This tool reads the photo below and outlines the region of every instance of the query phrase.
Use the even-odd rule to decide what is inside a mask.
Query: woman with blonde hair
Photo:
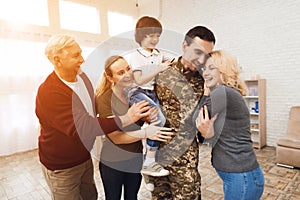
[[[194,116],[196,118],[196,125],[199,131],[208,143],[212,144],[212,164],[216,171],[223,181],[224,200],[259,200],[264,190],[264,176],[256,157],[251,139],[250,124],[250,114],[248,108],[245,103],[243,97],[246,93],[246,85],[240,77],[240,69],[236,57],[222,50],[210,52],[210,57],[203,69],[203,76],[205,80],[205,84],[210,90],[209,96],[204,96],[199,103],[200,110]],[[209,119],[210,115],[213,118]]]
[[[171,139],[172,132],[168,131],[170,129],[156,126],[160,122],[157,121],[142,129],[137,125],[134,122],[120,131],[116,131],[107,135],[103,142],[103,146],[101,151],[99,167],[101,177],[104,188],[106,199],[111,200],[121,200],[122,187],[124,187],[124,200],[132,200],[137,199],[137,195],[139,190],[142,178],[140,172],[142,167],[143,157],[142,151],[143,151],[142,139],[150,138],[164,142],[166,142]],[[108,58],[105,63],[105,66],[101,81],[96,91],[96,108],[97,114],[102,117],[119,116],[127,112],[129,108],[129,104],[124,90],[132,85],[133,81],[132,72],[126,61],[123,57],[116,55]],[[149,122],[154,121],[157,117],[157,108],[153,107],[150,113],[152,114],[148,120]]]

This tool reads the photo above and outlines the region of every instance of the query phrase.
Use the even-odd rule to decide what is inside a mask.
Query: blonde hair
[[[45,54],[49,60],[53,63],[54,63],[54,57],[60,54],[62,54],[64,49],[73,45],[77,42],[76,41],[74,37],[69,35],[63,34],[59,34],[51,37],[48,42],[45,49]]]
[[[104,70],[102,74],[102,77],[100,82],[96,89],[96,96],[102,95],[104,92],[113,87],[113,83],[110,81],[109,81],[108,77],[112,77],[113,75],[110,66],[120,59],[125,59],[121,56],[117,55],[112,55],[114,56],[111,56],[105,61]]]
[[[222,50],[218,50],[210,53],[211,56],[213,60],[215,67],[220,71],[221,75],[221,79],[223,84],[236,89],[244,96],[246,95],[247,89],[245,82],[240,78],[240,68],[238,64],[237,58],[226,51]]]

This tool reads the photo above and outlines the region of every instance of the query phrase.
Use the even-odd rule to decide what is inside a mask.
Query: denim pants
[[[156,106],[157,107],[159,111],[157,120],[158,120],[162,121],[157,125],[161,127],[165,125],[166,119],[164,115],[161,110],[161,105],[160,107],[159,101],[154,91],[155,90],[146,90],[139,87],[134,87],[129,90],[127,95],[128,97],[130,106],[140,101],[145,100],[149,102],[150,103],[150,107]],[[150,150],[157,150],[159,147],[160,142],[158,141],[147,139],[147,149]]]
[[[262,171],[260,167],[250,171],[239,173],[234,173],[219,171],[221,170],[216,170],[218,174],[221,178],[223,180],[224,200],[259,200],[263,193],[264,189],[264,176]]]

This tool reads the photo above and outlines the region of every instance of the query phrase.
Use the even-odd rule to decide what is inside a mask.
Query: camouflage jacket
[[[177,134],[168,145],[161,144],[161,150],[160,154],[168,157],[168,159],[175,159],[179,157],[189,147],[195,138],[197,131],[192,120],[193,113],[204,91],[203,87],[204,83],[204,80],[202,76],[198,71],[194,72],[190,70],[184,70],[184,68],[180,61],[181,56],[178,61],[179,62],[174,63],[171,67],[158,75],[156,81],[156,85],[155,90],[163,111],[167,120],[165,126],[178,130]],[[166,160],[164,157],[163,160]]]

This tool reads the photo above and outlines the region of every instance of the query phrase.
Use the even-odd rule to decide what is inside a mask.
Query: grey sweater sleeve
[[[226,114],[226,96],[225,87],[223,86],[219,86],[217,87],[212,89],[211,94],[210,92],[209,100],[207,100],[205,101],[210,103],[209,107],[210,116],[212,117],[216,115],[217,114],[218,116],[214,124],[214,136],[211,138],[207,138],[203,141],[209,143],[212,145],[212,148],[217,142],[219,138],[222,131],[222,129],[224,125]]]

